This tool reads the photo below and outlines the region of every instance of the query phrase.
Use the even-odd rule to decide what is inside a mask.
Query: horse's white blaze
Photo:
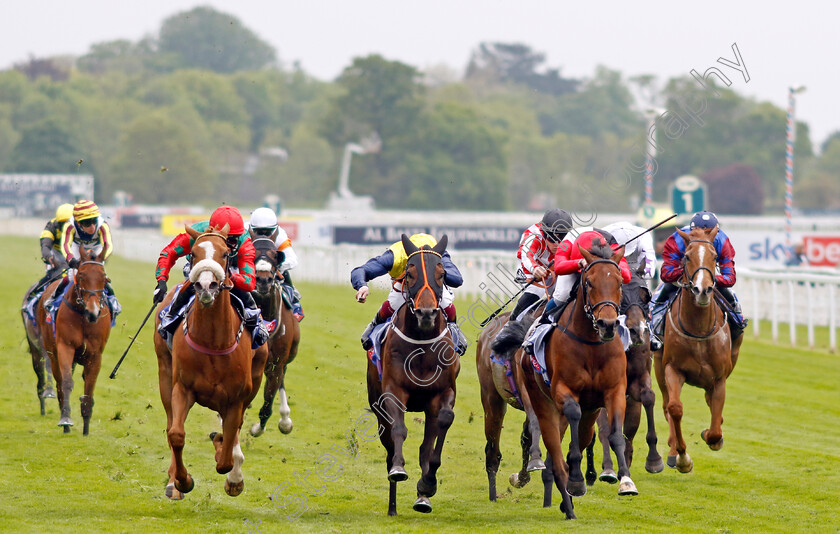
[[[257,272],[270,272],[273,270],[271,265],[270,262],[261,259],[256,263],[255,268]]]
[[[244,462],[245,458],[240,446],[239,440],[232,449],[234,464],[233,469],[228,473],[227,477],[228,483],[239,483],[243,481],[243,475],[241,469],[241,467]]]
[[[706,275],[706,270],[700,270],[695,284],[698,289],[702,289],[703,287],[704,279]],[[698,252],[698,261],[700,265],[704,265],[705,247],[700,246]]]
[[[214,254],[215,250],[212,243],[206,241],[199,244],[198,246],[204,251],[205,255],[200,259],[212,258]],[[195,254],[197,250],[193,250],[193,254]]]
[[[292,421],[290,417],[290,408],[287,401],[287,396],[284,388],[280,388],[279,392],[280,398],[280,403],[279,412],[280,420],[278,425],[280,429],[286,432],[290,431],[292,427]]]

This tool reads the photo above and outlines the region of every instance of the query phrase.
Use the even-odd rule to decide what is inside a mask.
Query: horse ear
[[[228,234],[230,230],[230,226],[228,223],[224,223],[226,224],[220,229],[217,231],[220,233],[226,237],[227,237]]]
[[[677,232],[682,238],[687,245],[691,239],[690,238],[689,234],[685,232],[681,229],[677,228],[676,230]]]
[[[186,233],[190,235],[190,236],[194,241],[200,234],[200,233],[189,225],[185,225],[185,229]]]
[[[410,240],[406,234],[402,234],[401,239],[404,249],[407,255],[410,255],[419,250]]]
[[[644,276],[646,266],[644,261],[639,264],[639,265],[636,270],[636,274],[640,277]]]
[[[615,250],[613,254],[610,259],[614,262],[617,263],[624,257],[625,247],[623,246]]]
[[[714,241],[715,238],[719,231],[719,227],[717,225],[709,234],[709,239],[710,241]]]
[[[99,254],[96,256],[95,261],[102,263],[104,262],[105,250],[105,248],[103,247]]]
[[[448,237],[445,233],[438,242],[432,249],[436,253],[441,254],[445,251],[448,244]]]
[[[587,263],[591,263],[595,260],[595,256],[579,244],[578,243],[578,248],[580,252],[583,257],[587,262]]]

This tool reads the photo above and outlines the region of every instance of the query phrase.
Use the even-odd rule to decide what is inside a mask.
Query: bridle
[[[621,277],[621,270],[618,264],[614,261],[610,259],[598,259],[584,266],[581,272],[581,283],[583,287],[583,309],[586,316],[592,323],[594,329],[597,330],[597,318],[595,315],[597,309],[604,306],[612,307],[618,316],[620,313],[620,308],[619,304],[611,300],[605,300],[592,304],[586,281],[586,276],[591,268],[595,265],[602,263],[614,266],[619,272],[619,277]]]
[[[418,271],[422,271],[422,278],[413,287],[409,288],[405,283],[405,274],[402,278],[402,293],[409,307],[409,312],[413,314],[416,310],[415,299],[422,295],[426,291],[431,292],[434,297],[435,302],[439,304],[442,292],[442,287],[433,288],[429,283],[424,254],[432,254],[442,259],[442,254],[430,249],[420,249],[410,254],[407,261],[410,261],[413,256],[420,254],[420,265],[416,266]],[[419,289],[415,289],[421,282],[422,284]]]
[[[229,290],[234,287],[232,282],[227,286],[224,281],[228,278],[230,265],[229,259],[231,255],[231,249],[224,235],[215,231],[208,231],[198,236],[192,246],[193,250],[201,239],[206,237],[208,238],[215,237],[221,239],[222,242],[225,248],[225,252],[223,254],[224,265],[223,269],[225,273],[225,280],[222,280],[217,289],[213,291],[214,297],[218,295],[221,290]],[[195,258],[194,254],[190,253],[190,263],[194,269],[193,262]]]
[[[85,307],[84,295],[99,295],[99,305],[101,309],[107,307],[107,297],[104,292],[104,288],[95,290],[82,288],[78,280],[78,269],[85,265],[95,265],[102,266],[104,271],[104,262],[100,262],[89,260],[80,263],[77,269],[76,279],[74,281],[75,305],[83,311],[84,311]],[[69,306],[73,310],[78,312],[81,310]],[[106,276],[106,282],[108,281]]]
[[[704,271],[708,272],[712,280],[715,281],[715,274],[713,270],[703,265],[700,266],[693,271],[689,277],[686,270],[688,255],[688,247],[694,243],[701,243],[710,245],[711,248],[714,254],[713,258],[715,262],[717,258],[717,252],[714,247],[714,243],[710,241],[697,239],[698,240],[689,240],[685,246],[686,252],[683,257],[682,262],[683,272],[683,276],[687,280],[679,282],[681,287],[689,287],[693,283],[696,276],[700,271]]]

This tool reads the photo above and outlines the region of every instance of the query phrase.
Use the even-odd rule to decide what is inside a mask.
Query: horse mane
[[[519,321],[511,320],[507,324],[499,333],[491,343],[491,348],[497,355],[504,355],[520,346],[524,340],[527,333],[527,327]]]
[[[602,237],[597,238],[592,240],[588,251],[598,257],[604,259],[610,259],[614,253],[612,249]]]

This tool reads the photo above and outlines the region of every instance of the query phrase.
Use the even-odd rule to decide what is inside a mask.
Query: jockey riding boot
[[[659,337],[664,334],[664,324],[665,314],[672,297],[678,289],[676,285],[666,282],[660,285],[654,293],[653,298],[650,304],[650,318],[651,342],[651,350],[654,351],[661,349],[662,342]]]
[[[719,288],[721,294],[725,297],[733,312],[732,322],[737,324],[741,331],[743,331],[749,323],[743,315],[740,303],[731,287],[726,288]],[[733,338],[737,336],[733,336]]]
[[[109,281],[107,281],[104,290],[105,288],[104,294],[105,293],[111,313],[112,317],[113,318],[120,314],[122,310],[121,306],[119,302]]]
[[[300,322],[305,316],[302,310],[302,307],[300,303],[301,297],[302,299],[300,292],[294,286],[289,274],[288,270],[282,273],[282,276],[286,285],[292,289],[292,301],[291,303],[293,316]]]
[[[531,336],[538,326],[553,323],[556,317],[563,313],[563,311],[568,303],[568,300],[558,302],[557,299],[552,298],[548,302],[544,311],[541,317],[531,325],[522,344],[522,346],[527,354],[532,355],[534,350],[532,341],[530,340]]]
[[[447,325],[450,331],[455,348],[456,353],[461,356],[465,353],[469,343],[456,321],[457,318],[454,304],[451,304],[444,309],[444,311],[447,317]]]
[[[518,320],[519,315],[525,310],[531,306],[539,300],[539,296],[535,294],[531,293],[524,293],[520,298],[517,303],[510,315],[510,320]]]
[[[371,349],[373,344],[371,339],[371,335],[375,327],[386,322],[387,319],[381,317],[379,312],[377,312],[373,320],[369,324],[364,331],[361,336],[361,343],[363,347],[366,351]]]
[[[165,339],[170,339],[179,325],[179,321],[175,321],[179,314],[181,309],[188,303],[190,298],[194,293],[194,287],[191,282],[185,281],[180,289],[165,310],[165,314],[161,317],[161,321],[158,330],[161,336]]]
[[[59,284],[51,296],[47,300],[44,304],[45,309],[51,311],[54,302],[56,298],[62,294],[66,288],[69,282],[69,276],[64,276]]]
[[[244,327],[251,332],[252,340],[252,348],[255,349],[267,342],[271,333],[276,328],[277,321],[273,320],[269,322],[264,321],[261,316],[261,311],[254,300],[250,292],[233,288],[230,293],[237,297],[242,303],[244,307]]]

